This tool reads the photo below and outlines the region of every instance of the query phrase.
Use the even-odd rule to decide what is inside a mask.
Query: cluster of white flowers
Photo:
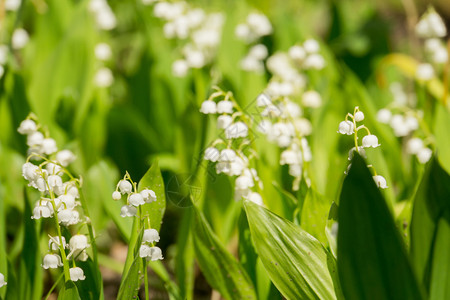
[[[435,68],[448,62],[448,52],[445,45],[444,39],[447,33],[447,30],[442,19],[431,6],[426,13],[421,18],[416,27],[416,32],[418,36],[425,39],[425,53],[430,60],[432,64],[428,63],[423,63],[419,64],[416,70],[416,78],[422,81],[426,81],[430,80],[436,76],[435,72]],[[435,63],[435,67],[431,65]]]
[[[133,217],[137,215],[139,206],[156,201],[156,195],[154,191],[146,188],[139,192],[137,190],[136,183],[132,181],[130,176],[127,172],[122,180],[119,181],[116,187],[116,189],[112,194],[112,198],[116,201],[121,200],[123,195],[126,195],[126,205],[122,206],[121,211],[121,217]]]
[[[7,283],[7,281],[6,283],[5,278],[3,274],[1,272],[0,275],[0,288],[8,284]]]
[[[289,165],[289,174],[295,178],[293,185],[293,190],[297,190],[302,176],[307,180],[306,172],[304,165],[312,160],[312,154],[306,137],[312,133],[312,126],[310,121],[305,116],[302,107],[293,101],[287,96],[278,96],[270,97],[268,94],[269,90],[257,97],[256,102],[257,106],[260,110],[262,120],[258,125],[258,131],[266,135],[269,142],[276,143],[279,147],[284,149],[280,158],[280,165]],[[308,91],[303,94],[303,106],[316,107],[320,105],[321,101],[320,95],[314,91]]]
[[[90,0],[89,5],[89,10],[93,15],[95,19],[98,28],[102,30],[111,30],[115,28],[117,24],[116,16],[109,5],[108,6],[107,0]]]
[[[160,238],[158,231],[154,229],[145,229],[143,235],[142,242],[139,251],[139,256],[148,260],[154,261],[163,259],[162,251],[159,247],[155,246],[155,242],[159,242]]]
[[[141,211],[139,207],[144,204],[151,203],[157,200],[156,194],[152,189],[145,188],[139,192],[137,190],[137,184],[131,178],[131,177],[127,171],[122,180],[118,182],[116,189],[112,194],[112,198],[116,201],[121,200],[125,194],[127,199],[127,204],[121,207],[121,217],[134,217],[138,216],[140,221],[141,220],[146,217],[146,225],[148,228],[144,230],[142,241],[139,252],[140,257],[144,258],[145,257],[149,260],[155,261],[156,260],[163,260],[162,252],[160,248],[155,246],[154,243],[160,240],[159,234],[157,230],[150,228],[150,220],[148,216],[141,216]]]
[[[312,133],[312,125],[308,118],[305,109],[321,107],[322,99],[319,93],[313,90],[305,90],[307,83],[307,77],[302,71],[310,68],[317,69],[322,69],[326,65],[323,57],[319,54],[320,46],[316,40],[308,39],[301,45],[292,46],[287,53],[279,52],[270,57],[267,62],[268,69],[273,75],[265,91],[257,97],[256,104],[261,110],[260,114],[262,119],[258,126],[258,130],[266,135],[269,141],[276,143],[280,148],[285,148],[281,155],[280,164],[289,166],[289,174],[294,177],[293,190],[297,190],[302,176],[308,181],[307,172],[304,167],[307,162],[311,161],[312,157],[311,151],[306,137]]]
[[[358,123],[364,121],[364,113],[358,109],[360,107],[355,107],[353,114],[349,113],[346,116],[344,121],[340,122],[339,126],[338,133],[345,135],[354,135],[355,147],[351,148],[348,155],[348,160],[352,159],[355,151],[363,157],[367,157],[366,156],[365,148],[376,148],[380,146],[377,136],[370,133],[370,130],[363,124],[358,126]],[[374,174],[373,178],[376,184],[379,188],[384,189],[388,188],[385,178],[381,175],[377,175],[375,170],[372,165],[368,165],[374,170]],[[362,143],[363,144],[359,145],[358,139],[358,131],[365,130],[367,133],[362,139]]]
[[[154,6],[154,15],[158,18],[163,19],[165,22],[163,29],[165,37],[169,39],[177,39],[185,41],[181,51],[183,58],[177,60],[173,62],[172,69],[174,76],[181,77],[186,76],[190,68],[198,69],[204,67],[212,62],[216,55],[217,50],[221,40],[222,27],[224,22],[224,17],[222,13],[206,13],[202,8],[192,8],[188,3],[183,1],[171,3],[164,1],[159,1]],[[148,0],[149,4],[153,2]]]
[[[268,55],[268,51],[266,46],[262,44],[256,44],[250,48],[248,54],[240,61],[240,65],[241,69],[245,71],[252,72],[263,73],[264,71],[264,59],[266,59]]]
[[[49,236],[49,253],[44,256],[42,267],[45,269],[63,267],[63,261],[72,259],[74,267],[70,269],[70,277],[73,281],[85,279],[83,270],[75,266],[75,260],[87,261],[88,255],[85,249],[89,246],[87,236],[80,234],[72,236],[67,246],[65,237],[61,235],[61,226],[67,227],[89,221],[87,217],[83,218],[80,214],[80,204],[77,200],[80,196],[78,186],[81,181],[73,176],[66,168],[69,164],[75,160],[75,155],[69,150],[58,151],[55,140],[43,134],[42,128],[36,121],[36,117],[31,114],[27,119],[21,122],[18,132],[27,136],[27,145],[30,147],[28,151],[29,156],[22,168],[23,177],[29,181],[28,185],[40,191],[41,195],[33,210],[32,219],[53,218],[57,221],[57,236]],[[69,248],[70,252],[66,255],[65,248]]]
[[[235,35],[241,40],[249,44],[254,42],[260,38],[271,34],[273,30],[272,26],[269,20],[265,15],[261,13],[254,12],[247,15],[246,22],[238,25],[235,29]]]
[[[240,68],[244,71],[262,73],[264,70],[264,59],[266,59],[268,55],[268,51],[266,46],[260,43],[257,43],[260,38],[272,33],[272,25],[266,16],[260,13],[252,13],[247,16],[246,23],[238,24],[235,30],[235,33],[238,39],[242,40],[248,44],[254,44],[249,50],[247,54],[240,62]]]
[[[307,81],[305,74],[303,72],[304,70],[313,69],[319,70],[325,67],[325,61],[322,55],[318,51],[320,50],[320,46],[316,40],[310,39],[303,43],[303,46],[296,45],[290,48],[288,53],[282,52],[278,52],[268,58],[266,65],[268,69],[272,74],[272,77],[266,90],[266,93],[272,97],[291,96],[296,96],[300,97],[306,85]],[[305,105],[314,106],[320,105],[320,101],[307,101],[310,100],[317,99],[317,97],[311,97],[306,100]]]
[[[413,94],[407,94],[404,90],[400,83],[395,82],[391,84],[390,88],[395,101],[386,107],[379,110],[377,114],[377,120],[381,123],[388,124],[393,129],[395,136],[404,138],[406,142],[406,152],[412,155],[416,155],[420,163],[425,164],[431,158],[432,150],[426,147],[424,141],[416,136],[420,134],[420,121],[423,116],[423,112],[414,108],[417,101]]]
[[[246,149],[251,142],[249,138],[249,128],[246,122],[252,121],[247,115],[243,113],[233,97],[231,91],[226,93],[218,89],[209,98],[209,99],[203,102],[200,111],[206,114],[219,114],[217,121],[217,128],[224,130],[225,138],[214,141],[204,152],[204,159],[211,162],[216,163],[216,173],[219,174],[223,173],[229,176],[237,176],[235,180],[235,192],[234,196],[235,200],[247,199],[263,206],[263,201],[261,195],[254,190],[258,189],[262,189],[262,184],[255,169],[251,167],[251,160],[255,154],[250,150]],[[234,141],[237,145],[234,149],[232,146]],[[216,104],[215,100],[218,98],[220,99]],[[220,146],[225,144],[225,148]],[[241,120],[236,121],[237,117]],[[251,154],[246,155],[247,151]]]
[[[113,74],[111,70],[107,67],[101,66],[95,75],[94,80],[96,86],[101,87],[107,87],[111,86],[114,80]],[[94,53],[95,51],[95,56],[101,65],[111,59],[112,55],[112,51],[110,46],[106,43],[100,43],[95,46]]]

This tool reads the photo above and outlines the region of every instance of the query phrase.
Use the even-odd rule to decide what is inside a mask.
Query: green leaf
[[[336,299],[336,295],[332,278],[328,270],[327,259],[328,254],[320,242],[299,227],[287,220],[283,219],[264,208],[246,200],[245,206],[253,242],[258,253],[272,281],[282,294],[288,299]]]
[[[229,299],[257,299],[253,284],[245,270],[225,248],[212,231],[210,226],[203,215],[198,209],[194,207],[195,213],[195,220],[192,227],[195,253],[200,267],[210,285],[215,289],[219,291],[224,298]]]
[[[437,233],[433,256],[433,261],[431,277],[430,296],[430,300],[450,299],[450,285],[448,284],[450,281],[450,256],[449,252],[450,246],[450,227],[449,220],[441,218],[438,224]]]
[[[434,128],[434,132],[436,143],[436,150],[438,154],[438,158],[443,168],[448,172],[450,172],[450,140],[448,137],[448,128],[450,128],[450,114],[448,110],[442,105],[438,104],[436,107],[436,112],[434,120],[435,120]]]
[[[428,164],[419,187],[415,196],[411,222],[411,255],[416,272],[421,283],[427,291],[430,291],[430,285],[436,284],[431,282],[432,276],[434,272],[433,268],[439,266],[444,261],[448,260],[449,252],[447,251],[446,255],[437,251],[436,247],[443,247],[437,243],[443,243],[442,239],[445,234],[445,226],[441,221],[444,217],[448,222],[450,214],[450,177],[440,165],[437,158],[435,156]]]
[[[140,277],[140,271],[142,268],[142,258],[137,255],[134,259],[133,263],[130,268],[126,275],[121,282],[119,289],[117,300],[124,300],[135,299],[138,293],[141,282]]]
[[[70,280],[69,281],[68,280],[60,291],[59,290],[58,300],[81,300],[80,296],[79,295],[78,290],[74,282]]]
[[[165,195],[164,184],[160,169],[158,165],[158,161],[156,160],[142,178],[139,182],[138,187],[138,191],[141,191],[146,188],[150,189],[154,191],[156,195],[156,201],[142,206],[143,212],[144,217],[148,216],[150,219],[151,227],[159,231],[161,226],[162,220],[166,207],[166,202]]]
[[[301,227],[310,234],[320,241],[322,244],[326,245],[328,241],[325,233],[325,229],[330,206],[330,202],[323,196],[317,193],[314,188],[309,188],[304,201],[302,212],[301,221]]]
[[[421,292],[418,286],[402,240],[396,227],[387,205],[375,183],[364,161],[359,155],[355,155],[350,171],[344,181],[340,197],[339,210],[338,253],[338,268],[341,285],[346,299],[422,299]]]

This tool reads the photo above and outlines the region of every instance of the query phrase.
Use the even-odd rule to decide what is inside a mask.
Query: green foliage
[[[374,182],[365,162],[358,154],[354,156],[350,171],[344,181],[340,197],[339,210],[339,225],[337,246],[338,268],[342,289],[346,299],[423,299],[403,242],[400,236],[384,199]]]
[[[329,254],[327,250],[313,237],[299,227],[288,221],[281,218],[267,210],[247,201],[244,206],[246,210],[253,242],[256,250],[262,261],[265,268],[274,284],[287,299],[297,299],[301,298],[310,299],[337,299],[335,289],[339,290],[339,287],[335,286],[329,272],[327,258]]]
[[[220,291],[221,295],[227,299],[257,299],[253,284],[245,270],[219,241],[212,231],[211,228],[200,211],[194,207],[195,213],[195,217],[192,228],[195,253],[199,265],[212,287]]]

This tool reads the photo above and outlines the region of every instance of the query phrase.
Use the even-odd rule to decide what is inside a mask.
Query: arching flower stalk
[[[370,130],[363,124],[357,125],[364,120],[364,113],[360,111],[357,105],[354,110],[353,114],[349,113],[346,116],[344,121],[340,122],[339,126],[338,133],[345,135],[353,135],[354,141],[354,147],[350,149],[348,156],[349,162],[353,157],[355,151],[360,155],[366,159],[366,148],[376,148],[380,146],[378,139],[376,135],[371,134]],[[374,174],[373,178],[376,184],[379,188],[384,189],[388,188],[385,178],[377,173],[375,169],[371,164],[367,166],[372,169]],[[359,142],[358,132],[360,132],[363,131],[367,134],[363,136],[361,146]],[[350,164],[348,168],[350,168]]]
[[[217,119],[217,127],[223,131],[222,137],[215,140],[209,147],[204,150],[204,159],[215,163],[216,174],[222,173],[231,177],[236,175],[235,182],[235,191],[234,196],[235,200],[247,199],[263,206],[263,200],[260,192],[263,188],[262,182],[259,178],[256,170],[254,166],[257,154],[253,146],[253,134],[251,130],[253,123],[253,119],[242,110],[231,92],[225,92],[215,86],[215,92],[211,94],[209,98],[203,102],[200,111],[201,113],[219,115]]]
[[[19,133],[26,135],[29,155],[22,169],[23,177],[28,181],[30,186],[42,193],[33,210],[32,219],[50,218],[54,220],[56,236],[49,235],[49,252],[44,256],[42,265],[43,269],[64,267],[65,280],[85,280],[83,270],[76,266],[76,260],[86,261],[88,257],[86,250],[89,246],[87,236],[79,233],[83,226],[87,225],[91,243],[94,241],[92,228],[85,204],[80,197],[79,190],[82,184],[82,180],[73,176],[67,167],[77,157],[69,150],[58,150],[55,140],[50,137],[48,132],[40,125],[34,115],[30,114],[20,125],[18,129]],[[65,238],[62,234],[62,227],[72,228],[76,227],[77,234],[72,236],[68,246]],[[69,269],[70,261],[74,267]],[[76,267],[76,273],[72,270]]]

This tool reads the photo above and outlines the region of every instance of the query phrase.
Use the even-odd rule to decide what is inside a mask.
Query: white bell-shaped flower
[[[58,251],[61,243],[60,242],[59,236],[54,236],[56,237],[50,237],[48,245],[50,250],[54,251]],[[62,242],[62,246],[64,249],[68,247],[67,246],[66,241],[64,236],[61,237]]]
[[[146,204],[147,203],[151,203],[157,200],[156,194],[153,190],[147,189],[143,189],[140,193],[143,198]]]
[[[360,122],[364,120],[364,113],[361,111],[357,111],[354,116],[356,122]]]
[[[139,252],[139,256],[142,258],[149,257],[151,253],[151,247],[145,244],[142,244],[140,247]]]
[[[62,225],[67,226],[78,224],[81,220],[80,220],[78,211],[71,209],[62,209],[62,210],[58,212],[58,217],[59,221]]]
[[[225,129],[231,125],[233,120],[231,116],[227,115],[220,115],[217,120],[217,127],[221,129]]]
[[[301,154],[300,152],[291,150],[285,150],[281,153],[280,158],[280,165],[284,165],[289,164],[287,165],[296,164],[300,164],[302,163]]]
[[[236,158],[237,156],[235,151],[231,149],[225,149],[221,151],[219,159],[220,162],[233,162]]]
[[[250,201],[261,206],[263,206],[264,205],[263,200],[260,194],[256,192],[250,192],[246,198]]]
[[[257,106],[260,107],[264,107],[269,105],[273,103],[272,102],[270,98],[267,94],[262,93],[260,94],[259,94],[256,100],[257,102]]]
[[[121,217],[132,217],[136,216],[137,212],[137,208],[131,205],[123,205],[121,209]]]
[[[37,126],[35,122],[32,120],[28,119],[23,121],[22,121],[18,129],[18,132],[21,134],[30,134],[36,131],[37,130]]]
[[[151,243],[155,242],[159,242],[160,241],[160,237],[158,231],[155,229],[145,229],[144,231],[143,238],[143,242]]]
[[[50,175],[47,180],[48,185],[51,190],[53,190],[57,188],[62,188],[63,184],[62,179],[59,175]]]
[[[422,139],[415,137],[409,140],[406,145],[406,149],[407,153],[412,154],[417,154],[424,147]]]
[[[57,147],[56,142],[54,139],[50,138],[44,138],[46,139],[42,140],[41,147],[42,152],[45,154],[49,155],[54,153],[58,150]]]
[[[95,50],[94,50],[96,58],[101,61],[106,61],[110,59],[112,55],[112,51],[110,46],[108,44],[104,43],[100,43],[95,46]]]
[[[80,280],[85,280],[86,276],[85,278],[84,272],[81,268],[77,267],[74,267],[69,269],[70,276],[70,280],[75,281],[73,282]]]
[[[158,247],[151,247],[150,249],[150,253],[149,257],[151,261],[161,260],[163,259],[162,250]]]
[[[5,278],[3,274],[1,272],[0,275],[0,288],[8,284],[7,283],[7,281],[6,283]]]
[[[229,171],[227,172],[223,172],[225,173],[229,176],[237,176],[241,175],[244,170],[247,166],[248,162],[248,160],[245,156],[244,159],[240,157],[236,157],[234,161],[229,164]]]
[[[39,167],[29,162],[26,162],[22,167],[22,175],[26,180],[30,181],[34,181],[38,179],[40,177],[39,172]]]
[[[222,100],[224,101],[219,101],[217,104],[217,112],[219,113],[223,113],[232,114],[233,112],[233,102],[226,100]]]
[[[392,114],[390,110],[386,109],[381,109],[377,112],[377,116],[376,117],[378,121],[385,124],[389,124],[390,120],[391,120]]]
[[[66,195],[61,195],[57,197],[57,198],[64,207],[66,209],[74,209],[76,205],[75,197],[74,196],[69,194],[64,194]]]
[[[76,157],[75,156],[70,150],[60,150],[56,155],[56,159],[61,165],[65,167],[69,165],[70,163],[74,161]]]
[[[325,64],[325,60],[322,55],[318,54],[310,54],[312,55],[308,55],[304,61],[303,65],[305,69],[311,69],[320,70],[324,68],[326,63]]]
[[[220,156],[220,153],[218,149],[214,147],[209,147],[205,149],[204,154],[204,159],[209,161],[214,162],[218,161]]]
[[[62,261],[60,256],[56,254],[46,254],[43,259],[43,263],[41,266],[45,269],[53,268],[57,268],[63,265]]]
[[[33,219],[48,218],[52,217],[52,213],[50,209],[42,202],[40,203],[43,205],[40,205],[36,206],[33,210],[33,215],[31,218]]]
[[[128,196],[128,202],[132,205],[136,207],[141,205],[145,204],[145,202],[143,196],[139,193],[134,193]]]
[[[11,42],[13,50],[14,49],[21,49],[25,47],[29,40],[29,35],[27,31],[22,28],[19,28],[15,29],[12,35]]]
[[[119,191],[114,191],[112,194],[112,196],[113,200],[117,201],[121,199],[122,195]]]
[[[386,180],[383,176],[377,175],[375,176],[373,176],[373,178],[377,186],[378,187],[382,189],[384,189],[388,188],[386,181]]]
[[[424,164],[428,162],[432,155],[432,150],[428,148],[425,147],[418,151],[417,156],[418,159],[421,164]]]
[[[306,52],[309,53],[315,53],[319,51],[320,50],[320,46],[316,39],[308,39],[303,43],[303,47]]]
[[[40,146],[42,143],[44,139],[44,136],[41,132],[37,131],[36,131],[29,134],[28,133],[27,140],[27,145],[30,147]]]
[[[176,77],[185,77],[187,74],[189,70],[189,66],[186,60],[180,59],[175,61],[172,64],[172,74]]]
[[[217,107],[215,102],[211,100],[205,100],[202,104],[200,110],[201,113],[208,114],[213,114],[217,112]]]
[[[302,174],[302,165],[300,164],[292,164],[290,165],[289,166],[289,175],[293,176],[294,177],[300,177]]]
[[[435,75],[435,72],[432,65],[427,63],[422,63],[417,66],[416,73],[416,78],[423,81],[427,81],[432,79]]]
[[[378,138],[374,135],[370,134],[363,137],[362,142],[362,146],[366,148],[368,147],[372,147],[375,148],[381,145],[379,144],[378,143]]]
[[[71,251],[78,250],[83,250],[89,247],[90,246],[88,243],[88,239],[86,235],[78,234],[72,236],[69,242],[69,247]]]
[[[288,52],[290,57],[294,60],[298,61],[302,61],[306,56],[306,52],[304,48],[298,45],[295,45],[291,47]]]
[[[349,121],[341,121],[339,125],[339,130],[338,132],[342,134],[351,135],[354,133],[354,126],[353,122]]]
[[[225,129],[225,135],[227,139],[238,138],[242,137],[243,138],[247,137],[248,135],[248,129],[247,125],[243,122],[240,121],[233,124],[232,124]]]
[[[237,177],[235,181],[235,185],[236,189],[238,189],[243,190],[248,189],[254,186],[254,183],[252,177],[242,175],[238,177]]]
[[[114,78],[113,74],[111,70],[105,67],[100,68],[95,75],[94,80],[94,82],[97,87],[104,88],[111,86],[114,80]]]
[[[119,189],[122,194],[128,194],[132,192],[132,185],[129,181],[125,180],[120,180],[118,185]]]
[[[317,91],[311,90],[310,91],[306,91],[302,96],[302,104],[307,107],[316,108],[320,106],[322,102],[321,96],[320,95]]]

